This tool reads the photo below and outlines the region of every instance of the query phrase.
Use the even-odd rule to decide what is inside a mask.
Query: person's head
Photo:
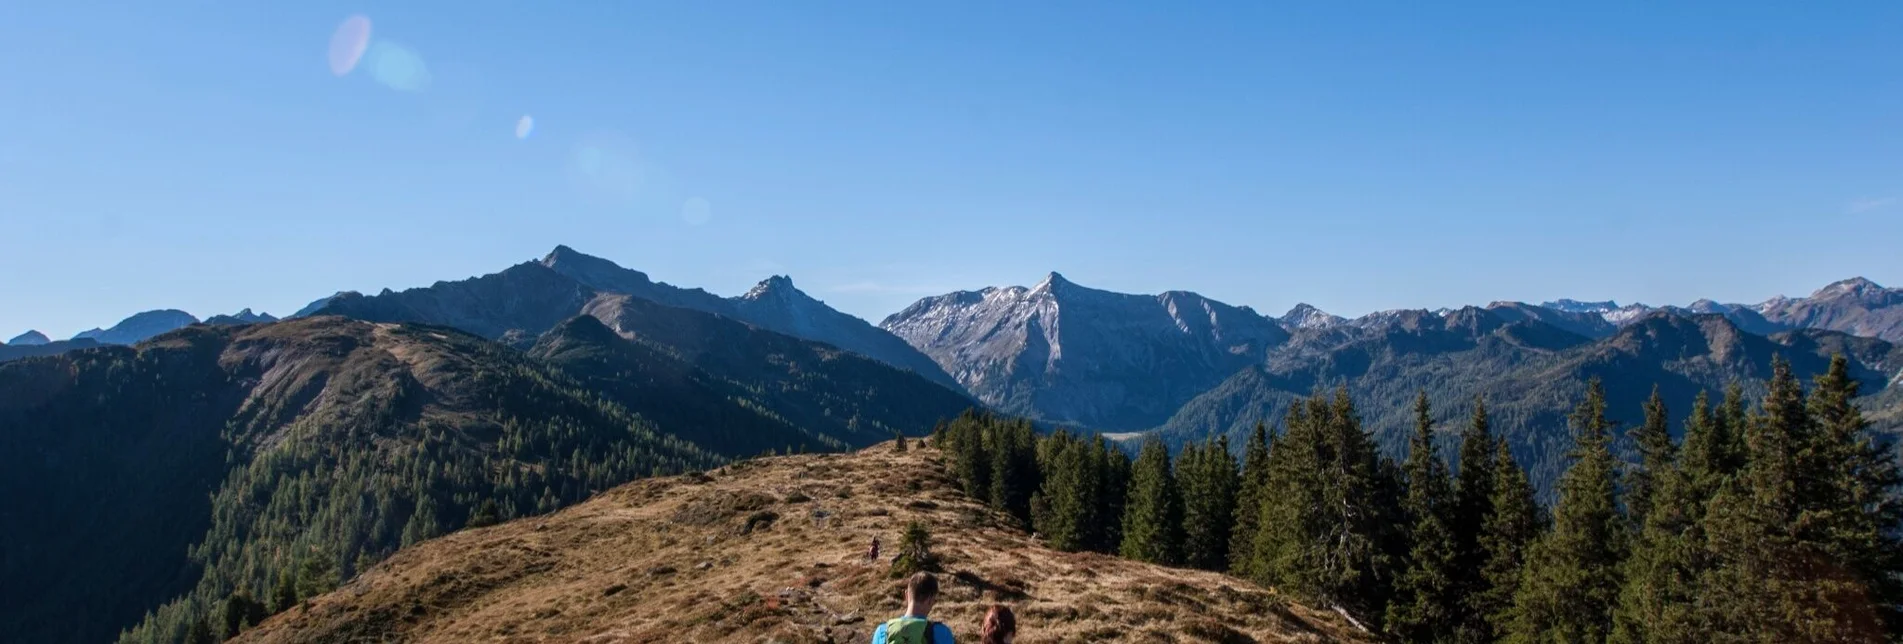
[[[917,572],[908,578],[906,585],[906,598],[908,606],[907,614],[918,617],[925,617],[932,610],[939,592],[939,585],[936,576],[929,572]]]
[[[1016,632],[1016,626],[1014,613],[1009,607],[1002,605],[992,605],[985,617],[981,632],[981,644],[1009,644],[1014,640]]]

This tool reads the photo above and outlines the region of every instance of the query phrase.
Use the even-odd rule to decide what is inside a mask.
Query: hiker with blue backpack
[[[909,577],[906,584],[906,609],[904,614],[879,626],[873,635],[872,644],[955,644],[955,637],[949,628],[943,624],[929,620],[929,614],[934,606],[939,592],[937,577],[930,572],[918,572]]]

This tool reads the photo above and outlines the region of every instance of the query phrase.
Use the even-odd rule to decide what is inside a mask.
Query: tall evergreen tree
[[[1218,436],[1207,441],[1200,447],[1186,446],[1181,453],[1194,457],[1186,461],[1179,458],[1178,476],[1184,505],[1182,563],[1191,567],[1218,571],[1226,569],[1236,504],[1236,494],[1239,483],[1237,465],[1226,437]]]
[[[1119,446],[1098,435],[1094,442],[1093,458],[1095,470],[1100,475],[1098,516],[1102,519],[1095,528],[1094,537],[1097,551],[1112,554],[1119,552],[1123,539],[1122,519],[1125,515],[1133,487],[1133,466],[1128,454]]]
[[[1627,477],[1626,503],[1628,512],[1634,525],[1642,528],[1654,502],[1658,480],[1676,459],[1676,447],[1671,440],[1669,430],[1669,413],[1659,388],[1655,385],[1649,398],[1644,405],[1644,422],[1630,435],[1641,456],[1639,464],[1631,469]]]
[[[1702,594],[1699,578],[1709,567],[1701,530],[1702,506],[1697,483],[1682,465],[1675,462],[1652,469],[1654,487],[1651,505],[1625,564],[1619,601],[1614,613],[1614,629],[1609,640],[1623,644],[1689,644],[1708,641],[1713,635],[1701,627],[1701,617],[1695,607]]]
[[[1102,460],[1094,457],[1096,446],[1061,430],[1045,441],[1049,448],[1046,471],[1039,496],[1045,511],[1039,513],[1036,529],[1053,549],[1072,552],[1090,549],[1096,546],[1095,537],[1101,506],[1103,476],[1099,470]]]
[[[1759,414],[1746,425],[1746,465],[1740,475],[1724,482],[1711,502],[1705,523],[1709,548],[1716,561],[1702,579],[1704,618],[1718,632],[1750,633],[1764,641],[1839,642],[1884,642],[1881,608],[1872,602],[1861,572],[1847,569],[1830,544],[1827,510],[1828,482],[1819,476],[1819,427],[1787,362],[1777,358]]]
[[[1475,603],[1488,584],[1482,574],[1488,557],[1480,539],[1492,514],[1492,506],[1497,477],[1497,447],[1491,431],[1491,420],[1483,397],[1476,395],[1471,419],[1460,435],[1459,468],[1455,485],[1452,527],[1459,556],[1456,572],[1463,602],[1460,617],[1463,641],[1486,641],[1491,630],[1485,622],[1485,613]]]
[[[1828,371],[1816,377],[1808,408],[1817,428],[1818,446],[1814,447],[1815,477],[1822,480],[1816,513],[1819,536],[1832,557],[1857,575],[1865,586],[1870,601],[1889,632],[1903,639],[1903,531],[1903,500],[1897,496],[1903,481],[1893,449],[1879,442],[1868,430],[1868,423],[1854,402],[1861,385],[1849,375],[1848,361],[1841,353],[1833,356]]]
[[[1245,445],[1238,487],[1230,547],[1228,569],[1233,574],[1245,577],[1251,576],[1249,568],[1262,505],[1262,495],[1267,483],[1270,442],[1267,429],[1263,423],[1258,422]]]
[[[1125,558],[1167,565],[1177,563],[1180,551],[1183,515],[1181,503],[1167,448],[1160,438],[1152,436],[1143,446],[1133,467],[1127,506],[1123,515],[1120,554]]]
[[[1695,398],[1692,410],[1686,421],[1681,460],[1686,476],[1694,483],[1701,487],[1705,487],[1718,476],[1731,474],[1735,465],[1733,455],[1729,454],[1730,440],[1725,434],[1726,428],[1711,405],[1708,392],[1700,391]]]
[[[1324,395],[1314,396],[1290,411],[1287,430],[1269,455],[1269,482],[1265,490],[1250,569],[1258,581],[1325,604],[1340,606],[1378,623],[1385,610],[1390,563],[1384,547],[1385,515],[1378,506],[1381,464],[1344,388],[1337,390],[1332,400]]]
[[[1526,472],[1518,465],[1505,439],[1497,441],[1494,478],[1495,488],[1480,539],[1486,558],[1480,570],[1485,587],[1472,595],[1473,610],[1481,616],[1487,629],[1469,641],[1493,641],[1507,631],[1528,551],[1544,529],[1545,521]]]
[[[1397,581],[1394,601],[1388,605],[1385,624],[1388,631],[1405,642],[1454,642],[1462,624],[1459,576],[1459,552],[1450,520],[1455,508],[1447,470],[1437,453],[1430,407],[1426,394],[1423,390],[1415,402],[1416,426],[1405,467],[1407,490],[1403,508],[1411,526],[1406,532],[1408,545],[1407,566]]]
[[[1587,397],[1573,414],[1574,439],[1573,464],[1560,481],[1553,530],[1541,536],[1530,549],[1505,635],[1508,642],[1604,642],[1611,632],[1612,610],[1619,594],[1619,573],[1629,525],[1616,504],[1617,473],[1610,449],[1611,423],[1607,420],[1604,386],[1595,378],[1589,385]]]
[[[1020,522],[1028,523],[1030,519],[1030,499],[1038,485],[1038,476],[1036,454],[1036,435],[1028,419],[997,423],[995,427],[994,447],[991,451],[992,460],[989,498],[992,505],[1017,518]]]

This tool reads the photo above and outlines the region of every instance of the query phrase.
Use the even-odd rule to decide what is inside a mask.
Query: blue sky
[[[61,338],[147,308],[178,307],[202,316],[248,307],[283,314],[334,290],[416,286],[498,270],[565,243],[670,281],[733,295],[772,273],[790,274],[806,292],[874,322],[924,294],[1034,281],[1053,269],[1082,284],[1130,292],[1187,289],[1275,314],[1302,300],[1336,313],[1564,297],[1679,304],[1701,297],[1753,302],[1855,275],[1903,286],[1903,38],[1903,3],[1719,3],[1663,9],[1656,3],[1397,3],[809,2],[245,2],[95,3],[77,0],[0,5],[0,319],[0,336],[35,327]],[[334,31],[354,14],[371,22],[366,53],[341,77],[326,62]]]

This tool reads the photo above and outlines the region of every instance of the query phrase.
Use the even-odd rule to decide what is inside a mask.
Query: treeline
[[[1625,432],[1639,450],[1637,463],[1615,459],[1603,387],[1596,379],[1569,419],[1574,443],[1550,513],[1536,501],[1527,474],[1492,427],[1483,399],[1459,432],[1457,468],[1437,451],[1437,429],[1425,394],[1416,398],[1414,430],[1405,461],[1381,456],[1345,390],[1309,398],[1292,408],[1278,433],[1259,425],[1238,455],[1223,438],[1187,446],[1174,458],[1152,437],[1133,461],[1108,440],[1062,432],[1037,438],[1028,422],[970,413],[940,425],[934,436],[966,490],[1017,518],[1057,550],[1107,552],[1160,564],[1224,571],[1320,605],[1343,608],[1368,628],[1406,642],[1886,642],[1903,637],[1903,510],[1897,461],[1852,403],[1858,387],[1841,356],[1806,392],[1781,359],[1761,401],[1749,407],[1736,386],[1715,406],[1701,393],[1678,441],[1672,440],[1665,403],[1656,392],[1644,406],[1645,422]]]
[[[203,570],[191,592],[154,610],[117,638],[121,644],[222,642],[267,617],[330,590],[403,547],[450,532],[550,512],[632,479],[714,467],[727,459],[659,430],[644,418],[553,372],[494,344],[468,347],[472,360],[458,381],[474,420],[431,417],[407,420],[392,412],[411,407],[424,392],[401,379],[381,381],[360,391],[333,415],[314,414],[284,429],[275,445],[248,457],[240,448],[254,439],[252,426],[232,422],[220,435],[229,446],[230,473],[211,495],[211,517],[203,539],[188,550],[192,565]]]

